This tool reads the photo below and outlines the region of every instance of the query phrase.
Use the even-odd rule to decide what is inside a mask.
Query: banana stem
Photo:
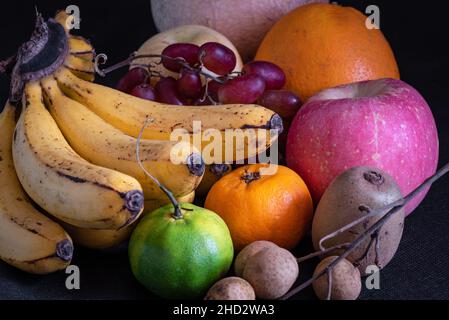
[[[148,124],[154,121],[154,119],[148,118],[144,123],[141,129],[137,138],[136,145],[136,159],[140,167],[147,176],[152,179],[167,196],[173,205],[174,209],[173,218],[177,220],[182,219],[183,215],[179,203],[174,196],[172,192],[168,189],[145,168],[142,163],[140,156],[140,141],[141,143],[143,133]]]
[[[12,72],[12,70],[17,60],[17,55],[13,55],[1,61],[0,62],[0,74],[3,73],[8,73]]]

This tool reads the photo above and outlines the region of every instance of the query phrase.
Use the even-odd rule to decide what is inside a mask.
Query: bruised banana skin
[[[137,225],[139,219],[132,224],[118,230],[96,229],[91,229],[76,227],[63,222],[60,223],[70,235],[75,243],[84,247],[92,249],[105,249],[117,246],[129,239],[132,232]],[[146,214],[148,214],[157,209],[171,202],[167,197],[166,200],[162,199],[154,200],[146,200],[144,212],[141,216],[141,218]],[[195,192],[182,197],[176,198],[180,202],[187,202],[192,203],[195,196]]]
[[[23,109],[17,124],[13,139],[13,157],[16,170],[19,179],[26,192],[43,209],[60,220],[81,227],[107,229],[117,229],[125,226],[136,220],[143,210],[143,194],[141,186],[134,178],[116,171],[94,165],[81,158],[69,145],[43,103],[42,91],[39,82],[31,82],[26,85],[24,94]]]
[[[143,187],[145,199],[167,199],[167,197],[153,180],[147,176],[139,166],[136,159],[136,138],[126,135],[103,120],[83,105],[69,98],[62,93],[54,79],[48,77],[40,81],[42,88],[46,105],[71,147],[82,157],[92,163],[122,172],[136,178]],[[168,141],[148,140],[142,139],[140,143],[140,156],[144,167],[177,197],[189,194],[196,189],[200,182],[204,173],[204,163],[199,153],[188,142],[180,143]],[[183,156],[178,160],[182,163],[177,164],[173,163],[170,154],[175,147]]]
[[[128,135],[137,137],[144,122],[148,119],[152,120],[142,134],[144,139],[170,140],[171,133],[176,129],[185,129],[192,140],[193,126],[193,121],[200,121],[202,133],[207,129],[218,129],[218,139],[225,140],[225,129],[241,129],[242,134],[247,134],[251,137],[236,146],[235,142],[232,152],[222,152],[222,157],[214,160],[219,163],[236,161],[252,157],[264,151],[277,139],[277,135],[270,136],[270,129],[276,129],[282,132],[282,121],[279,115],[268,109],[257,105],[244,105],[240,104],[213,106],[176,106],[163,104],[138,98],[104,86],[85,81],[76,77],[66,69],[60,68],[55,74],[56,79],[64,92],[73,99],[83,104],[107,122]],[[257,137],[248,134],[255,131],[266,139],[265,143],[258,142]],[[207,164],[211,163],[211,159],[208,154],[202,153]],[[203,141],[201,145],[201,151],[211,142]],[[231,142],[226,139],[226,143],[222,143],[223,150]]]
[[[70,236],[57,224],[35,209],[19,182],[13,164],[11,145],[15,126],[16,108],[7,103],[0,116],[0,221],[0,258],[14,267],[33,274],[46,274],[65,269],[70,263],[73,253],[73,245]]]

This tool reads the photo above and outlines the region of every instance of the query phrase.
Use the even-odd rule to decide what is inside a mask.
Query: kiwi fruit
[[[354,167],[344,172],[332,182],[323,195],[317,207],[312,226],[312,238],[315,249],[319,251],[319,243],[320,239],[367,214],[372,210],[381,208],[401,198],[402,194],[395,180],[384,171],[368,167]],[[404,209],[391,216],[379,231],[377,264],[380,269],[386,266],[393,257],[398,248],[402,236],[404,221]],[[374,242],[368,251],[367,250],[372,237],[368,237],[346,258],[358,268],[361,274],[366,276],[366,267],[376,264],[376,253]],[[380,219],[381,215],[368,219],[335,237],[327,240],[323,244],[326,248],[353,241]],[[342,251],[334,251],[333,255],[341,254]]]
[[[210,288],[205,297],[205,300],[255,300],[255,294],[254,290],[250,284],[245,280],[241,278],[237,277],[228,277],[223,279],[222,279],[216,283]]]
[[[331,277],[332,277],[331,282],[332,286],[330,300],[356,300],[360,294],[362,285],[361,282],[361,276],[359,270],[352,265],[348,260],[343,259],[332,268]],[[318,298],[322,300],[326,299],[327,297],[329,285],[328,280],[328,274],[326,273],[313,281],[313,288]],[[319,263],[314,272],[314,277],[320,273],[331,264],[334,260],[338,258],[337,256],[329,256]]]

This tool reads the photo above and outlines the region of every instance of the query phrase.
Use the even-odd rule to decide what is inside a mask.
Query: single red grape
[[[186,68],[183,68],[180,73],[180,77],[177,81],[177,90],[179,94],[185,98],[198,98],[201,94],[202,84],[201,79],[198,72],[193,71]]]
[[[285,84],[286,78],[285,74],[281,68],[275,64],[265,61],[255,61],[248,63],[243,67],[242,72],[245,74],[257,74],[265,80],[267,90],[275,90],[282,89]]]
[[[156,101],[163,103],[175,105],[185,105],[183,100],[178,93],[176,89],[176,80],[172,77],[166,77],[160,79],[157,83],[155,87],[156,97]]]
[[[135,67],[127,72],[119,81],[116,87],[116,89],[126,93],[130,93],[133,89],[135,87],[143,83],[147,80],[149,74],[147,70],[143,68],[139,67]]]
[[[223,86],[219,88],[218,93],[218,97],[220,102],[224,104],[239,103],[247,104],[252,103],[256,101],[261,97],[265,90],[265,84],[264,80],[260,77],[254,74],[246,75],[239,76],[226,82]]]
[[[154,89],[152,88],[150,84],[146,83],[144,83],[137,86],[131,91],[131,95],[144,99],[154,101],[156,100],[155,93]]]
[[[302,104],[300,99],[297,95],[290,91],[284,90],[266,90],[257,103],[265,107],[274,111],[278,114],[284,119],[289,119],[293,118],[301,106]]]
[[[225,46],[219,43],[215,42],[207,42],[200,47],[199,54],[199,58],[207,69],[219,75],[225,75],[233,71],[236,65],[236,57],[233,51]]]
[[[199,62],[198,57],[199,51],[200,49],[198,45],[187,43],[176,43],[166,47],[162,52],[162,56],[167,56],[171,58],[181,58],[185,60],[190,66],[193,66]],[[183,66],[181,64],[171,59],[166,58],[162,57],[162,63],[165,68],[169,70],[175,72],[179,72]]]

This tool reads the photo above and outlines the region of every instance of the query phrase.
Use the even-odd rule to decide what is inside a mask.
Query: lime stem
[[[136,145],[136,157],[138,164],[145,174],[155,182],[159,187],[167,196],[172,204],[173,204],[174,208],[173,218],[177,220],[183,218],[183,216],[179,203],[174,196],[172,192],[168,189],[145,168],[142,163],[140,156],[140,141],[141,143],[143,133],[148,124],[154,121],[154,119],[148,118],[144,123],[141,129],[137,138]]]

